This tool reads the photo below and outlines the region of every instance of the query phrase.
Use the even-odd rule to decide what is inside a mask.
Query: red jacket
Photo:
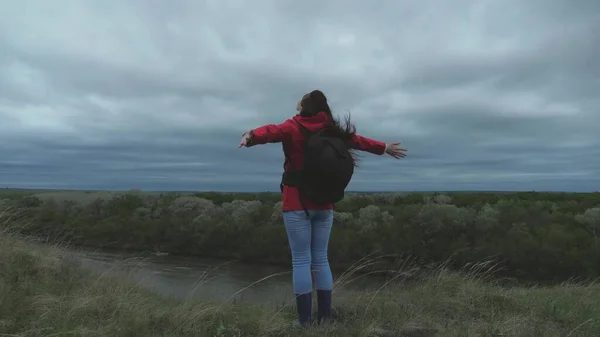
[[[310,131],[317,131],[326,126],[329,122],[326,113],[321,112],[313,116],[307,117],[297,115],[280,124],[276,125],[271,124],[262,126],[252,131],[253,136],[250,146],[269,143],[275,143],[282,142],[283,147],[288,154],[289,158],[289,162],[285,162],[284,166],[284,170],[294,167],[300,169],[303,161],[303,145],[304,137],[299,127],[295,121],[299,122]],[[363,136],[355,135],[350,144],[351,148],[380,155],[385,154],[386,144]],[[283,185],[283,200],[282,211],[290,211],[303,210],[300,200],[298,189],[295,187]],[[322,210],[333,209],[333,204],[320,205],[316,205],[306,201],[305,205],[308,210]]]

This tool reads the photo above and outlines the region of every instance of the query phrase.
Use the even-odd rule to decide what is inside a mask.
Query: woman
[[[333,204],[313,204],[308,201],[301,203],[297,187],[282,185],[283,200],[282,211],[292,257],[293,273],[293,287],[296,298],[298,321],[303,327],[311,322],[312,296],[313,287],[311,273],[311,264],[314,269],[318,306],[317,318],[319,322],[329,321],[331,317],[331,302],[333,279],[328,260],[327,250],[334,217]],[[249,147],[261,144],[281,142],[286,156],[283,170],[288,170],[292,167],[301,168],[303,160],[303,134],[298,123],[312,132],[328,127],[336,135],[347,141],[350,148],[380,155],[386,153],[397,159],[406,157],[406,149],[400,148],[398,143],[384,143],[358,135],[347,117],[344,127],[333,116],[324,94],[318,90],[314,90],[302,98],[297,105],[298,114],[279,125],[266,125],[247,132],[242,137],[239,147]]]

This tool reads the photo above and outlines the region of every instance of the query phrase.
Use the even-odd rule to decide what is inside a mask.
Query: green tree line
[[[389,259],[382,259],[388,268],[407,258],[423,266],[446,262],[456,268],[491,259],[500,266],[495,275],[526,281],[556,282],[574,278],[587,279],[600,277],[600,193],[524,193],[392,193],[350,194],[336,206],[334,228],[330,245],[330,261],[334,267],[347,266],[369,255],[386,255]],[[70,241],[75,244],[138,250],[155,250],[184,255],[231,258],[251,261],[290,264],[289,250],[281,216],[281,196],[276,193],[241,194],[229,193],[152,193],[136,191],[122,192],[46,192],[34,194],[12,193],[0,193],[0,203],[23,211],[29,225],[23,228],[23,234]]]

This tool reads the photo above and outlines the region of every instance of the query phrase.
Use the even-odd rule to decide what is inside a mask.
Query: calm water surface
[[[231,300],[259,303],[273,303],[278,304],[293,300],[291,266],[287,268],[265,265],[251,265],[230,261],[213,259],[171,256],[142,255],[133,253],[118,253],[99,250],[83,249],[79,248],[70,252],[79,260],[83,267],[100,272],[115,270],[128,272],[134,281],[163,295],[176,298],[199,297],[222,301]],[[358,280],[340,288],[336,288],[336,292],[341,293],[348,290],[375,289],[381,285],[383,281],[373,277],[362,277]]]

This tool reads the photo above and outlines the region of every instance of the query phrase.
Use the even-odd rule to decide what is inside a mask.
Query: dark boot
[[[296,295],[296,300],[298,319],[298,323],[302,326],[307,326],[311,324],[312,299],[312,293]]]
[[[331,322],[332,310],[332,290],[317,290],[317,294],[318,308],[317,316],[319,324],[326,324]]]

